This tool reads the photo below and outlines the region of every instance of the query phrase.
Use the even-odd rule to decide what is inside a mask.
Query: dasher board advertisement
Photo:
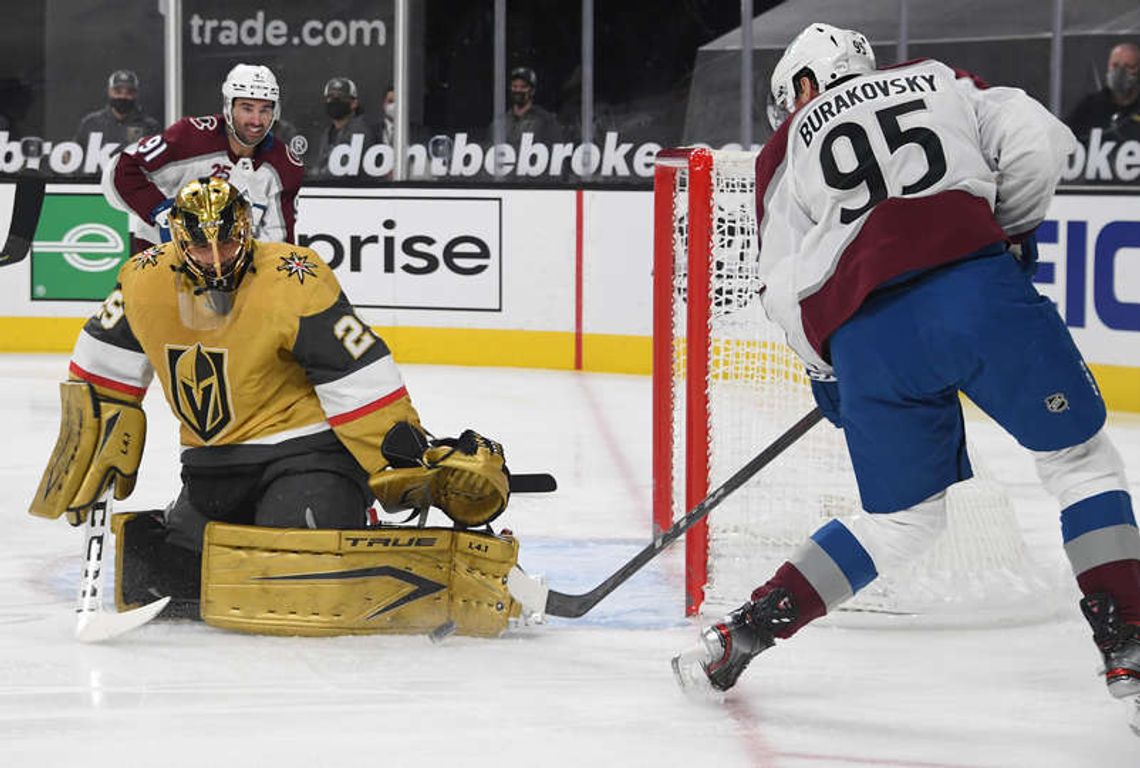
[[[502,201],[500,197],[336,196],[305,198],[297,243],[314,249],[332,268],[356,307],[502,312],[503,304]]]

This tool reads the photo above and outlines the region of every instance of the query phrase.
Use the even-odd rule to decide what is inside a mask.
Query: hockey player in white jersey
[[[212,177],[224,178],[240,190],[251,203],[253,234],[259,240],[275,242],[295,242],[296,200],[304,174],[303,162],[296,151],[278,140],[272,130],[280,118],[280,89],[273,71],[262,65],[237,64],[231,69],[221,87],[222,113],[181,119],[159,134],[143,137],[116,155],[103,171],[102,191],[112,205],[132,214],[132,253],[171,239],[168,219],[176,191],[197,178]]]
[[[764,308],[808,366],[818,405],[845,436],[866,514],[824,524],[736,611],[703,632],[700,647],[672,661],[679,680],[729,690],[754,656],[835,608],[883,573],[923,553],[946,525],[946,487],[970,477],[959,392],[965,393],[1034,455],[1041,482],[1059,502],[1065,551],[1084,597],[1079,603],[1105,661],[1107,689],[1118,698],[1140,695],[1140,541],[1120,457],[1103,430],[1106,414],[1100,393],[1058,313],[1032,285],[1035,228],[1042,222],[1075,137],[1064,125],[1020,89],[993,87],[935,60],[923,60],[877,71],[870,44],[861,33],[813,23],[792,42],[772,73],[771,86],[777,104],[789,113],[757,159],[756,193]]]

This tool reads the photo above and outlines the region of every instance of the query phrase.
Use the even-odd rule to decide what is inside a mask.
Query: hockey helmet
[[[786,49],[773,71],[770,83],[771,104],[779,110],[769,110],[770,121],[795,110],[797,80],[805,69],[811,73],[821,91],[849,75],[866,73],[876,70],[876,61],[870,43],[863,34],[853,30],[846,30],[822,23],[813,23],[803,30]]]
[[[222,85],[223,105],[224,118],[232,133],[233,129],[232,107],[234,99],[241,98],[256,99],[272,101],[274,105],[272,126],[280,119],[280,91],[276,77],[268,67],[261,65],[237,64],[228,73]]]
[[[206,177],[193,180],[181,188],[175,196],[169,219],[172,239],[183,263],[183,270],[201,290],[229,293],[236,289],[251,262],[253,249],[252,229],[249,202],[231,183],[219,177]]]

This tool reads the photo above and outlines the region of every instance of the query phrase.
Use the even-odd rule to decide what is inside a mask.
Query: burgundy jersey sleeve
[[[113,192],[113,197],[149,224],[154,224],[152,215],[156,206],[172,196],[174,190],[164,189],[162,183],[163,169],[174,164],[218,152],[225,152],[225,135],[221,128],[221,116],[214,116],[184,118],[172,124],[161,133],[145,137],[124,149],[108,166],[104,184],[105,192]],[[111,189],[107,188],[108,176]]]

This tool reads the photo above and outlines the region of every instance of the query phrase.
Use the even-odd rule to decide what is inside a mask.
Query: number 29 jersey
[[[861,75],[834,85],[795,111],[766,144],[756,162],[756,202],[760,244],[759,269],[766,286],[761,298],[768,316],[785,330],[790,345],[814,371],[829,373],[827,339],[880,286],[963,258],[988,245],[1029,234],[1043,219],[1075,139],[1069,129],[1019,88],[995,88],[932,59]]]
[[[396,421],[419,422],[389,348],[356,314],[331,270],[313,250],[288,244],[255,241],[252,265],[231,297],[233,302],[222,323],[209,327],[186,324],[185,304],[195,288],[182,271],[176,247],[170,243],[144,250],[122,264],[117,288],[82,329],[70,363],[70,376],[90,382],[105,395],[140,401],[153,377],[158,377],[171,410],[181,423],[182,462],[202,466],[256,463],[284,455],[294,455],[339,440],[370,474],[387,465],[380,448],[384,435]]]

